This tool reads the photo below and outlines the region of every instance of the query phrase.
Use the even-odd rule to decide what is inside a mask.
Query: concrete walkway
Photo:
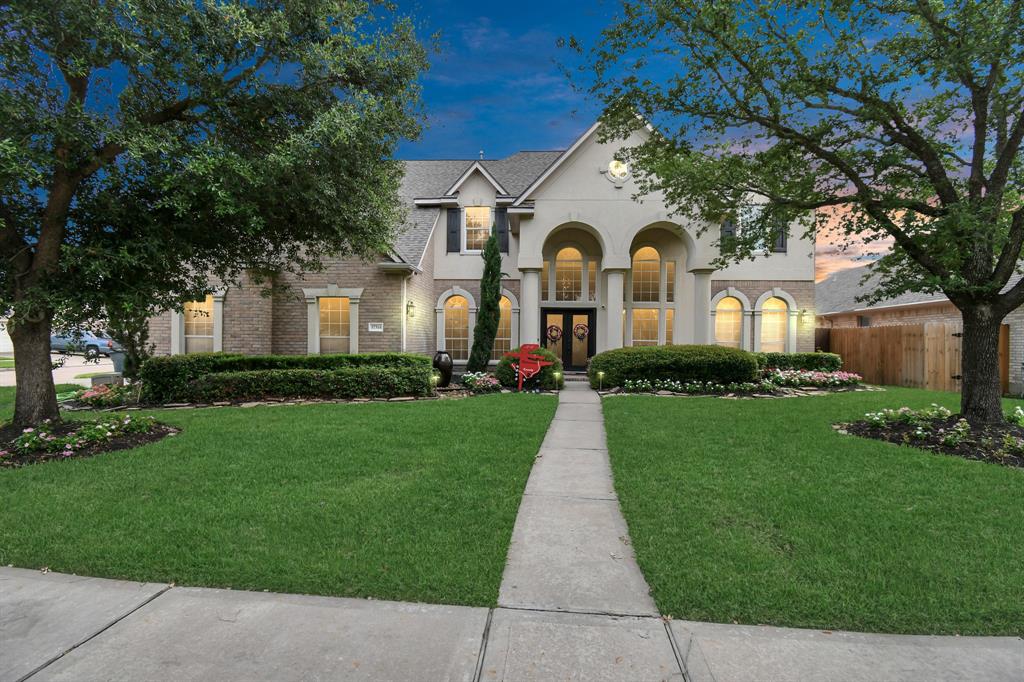
[[[612,484],[598,395],[581,386],[571,386],[560,395],[560,404],[529,479],[516,524],[497,609],[177,587],[91,578],[0,567],[0,680],[125,680],[455,680],[465,682],[484,680],[686,680],[690,682],[945,682],[1021,682],[1024,678],[1024,641],[1017,638],[895,636],[669,621],[659,617],[634,559]]]

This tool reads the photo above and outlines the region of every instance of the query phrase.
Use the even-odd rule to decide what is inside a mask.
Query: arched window
[[[728,296],[723,298],[717,303],[715,314],[715,341],[719,345],[737,348],[741,348],[742,312],[742,303],[735,297]]]
[[[573,247],[564,247],[557,253],[555,265],[555,301],[576,301],[581,300],[583,279],[583,257],[580,251]]]
[[[788,313],[788,304],[779,297],[772,297],[765,301],[762,306],[760,348],[761,352],[785,352],[787,343]]]
[[[459,295],[453,295],[446,300],[444,307],[445,348],[453,359],[457,361],[464,361],[468,359],[469,351],[469,307],[467,299]]]
[[[642,247],[634,254],[632,264],[632,301],[637,302],[658,302],[660,298],[660,256],[657,250],[651,247]]]
[[[500,361],[504,354],[511,351],[512,329],[512,305],[510,300],[506,297],[502,296],[499,303],[500,317],[497,331],[494,342],[492,353],[492,360]]]

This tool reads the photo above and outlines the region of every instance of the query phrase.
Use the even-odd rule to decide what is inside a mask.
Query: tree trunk
[[[36,425],[47,419],[56,421],[60,418],[53,379],[50,352],[50,341],[51,321],[48,317],[41,322],[21,322],[11,327],[10,334],[14,349],[16,386],[15,407],[13,425],[22,428]]]
[[[1001,400],[999,354],[999,340],[1002,317],[986,305],[980,305],[963,311],[961,415],[972,425],[996,424],[1004,420]]]

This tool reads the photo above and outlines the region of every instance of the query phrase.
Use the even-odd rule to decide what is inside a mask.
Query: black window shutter
[[[499,249],[501,253],[509,253],[509,236],[508,211],[507,207],[497,207],[495,213],[495,223]]]
[[[787,249],[787,226],[780,224],[777,229],[778,229],[773,245],[772,252],[786,253]]]
[[[457,253],[461,251],[461,208],[447,208],[447,253]]]

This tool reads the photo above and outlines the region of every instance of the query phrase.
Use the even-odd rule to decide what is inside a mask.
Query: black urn
[[[439,371],[440,379],[437,387],[444,388],[449,386],[452,378],[453,365],[453,361],[450,355],[446,351],[438,350],[433,359],[433,367]]]

